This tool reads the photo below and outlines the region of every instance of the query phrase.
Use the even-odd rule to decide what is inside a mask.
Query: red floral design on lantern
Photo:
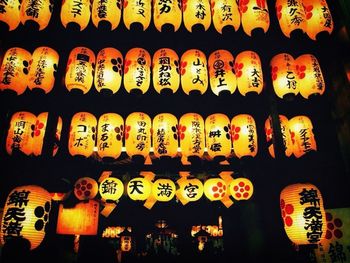
[[[289,131],[290,133],[292,144],[295,144],[295,133],[291,131]]]
[[[304,6],[305,11],[306,15],[306,19],[308,20],[311,19],[312,15],[313,17],[312,9],[313,11],[313,6],[311,5],[307,6]]]
[[[282,17],[282,11],[281,13],[282,9],[282,5],[278,5],[280,6],[276,6],[276,11],[278,19],[279,21]]]
[[[294,210],[294,208],[292,204],[285,204],[285,202],[282,198],[280,201],[280,205],[282,213],[282,217],[284,221],[284,224],[289,227],[293,225],[293,219],[289,216],[293,214]]]
[[[277,66],[273,66],[271,69],[271,77],[274,82],[277,78],[278,71],[278,67]]]
[[[244,66],[244,64],[242,63],[235,63],[234,68],[236,74],[236,78],[237,76],[238,78],[242,76],[242,70]]]
[[[299,78],[299,79],[303,79],[305,77],[305,73],[306,67],[305,65],[296,65],[296,68],[297,74]]]
[[[131,60],[126,60],[124,66],[124,74],[126,74],[127,73],[129,69],[129,65],[131,64]]]
[[[183,75],[186,73],[186,69],[187,63],[186,61],[181,61],[180,66],[180,74]]]
[[[37,120],[34,126],[33,124],[31,127],[32,131],[31,135],[32,137],[37,136],[39,136],[41,133],[41,131],[44,127],[44,123],[43,123],[38,120]]]
[[[249,2],[249,0],[240,0],[239,3],[239,9],[240,13],[244,13],[246,12],[248,8],[247,6]]]
[[[221,198],[225,196],[227,187],[226,186],[226,185],[221,182],[217,182],[217,184],[212,187],[213,195],[214,198],[219,198],[221,195]]]
[[[84,179],[79,184],[78,182],[75,186],[76,190],[77,188],[76,193],[79,196],[77,197],[83,196],[87,198],[90,196],[92,187],[93,187],[92,184],[87,182],[88,181]]]
[[[272,140],[272,135],[273,131],[272,128],[265,128],[266,139],[268,143],[270,140]]]
[[[186,10],[187,6],[187,0],[182,0],[182,11],[184,12]]]
[[[129,125],[125,125],[124,135],[126,140],[128,139],[130,130],[131,130],[131,126]]]
[[[183,140],[185,137],[185,133],[184,133],[186,130],[187,129],[186,126],[183,126],[180,124],[175,127],[177,127],[177,131],[178,137],[181,139],[179,140]]]
[[[244,199],[248,199],[250,197],[250,193],[251,187],[243,182],[244,181],[240,181],[238,184],[233,187],[233,189],[235,193],[235,197],[238,198],[242,198],[242,195]]]
[[[340,229],[343,225],[343,223],[341,219],[337,218],[333,218],[332,214],[328,212],[326,214],[327,227],[326,236],[325,238],[329,240],[330,238],[331,240],[334,235],[337,239],[339,239],[343,237],[343,233]]]
[[[241,130],[241,128],[239,127],[234,126],[236,125],[232,125],[231,128],[231,140],[234,141],[239,139],[239,134]]]

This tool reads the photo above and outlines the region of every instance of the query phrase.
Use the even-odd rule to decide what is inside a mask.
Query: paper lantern
[[[182,13],[180,0],[167,1],[159,0],[155,0],[153,3],[153,18],[154,24],[157,30],[161,33],[164,28],[163,27],[170,26],[172,27],[174,32],[176,32],[180,27],[182,20]]]
[[[76,47],[70,52],[69,59],[67,65],[65,78],[65,82],[66,88],[70,91],[74,89],[81,90],[85,94],[90,90],[92,86],[94,73],[95,63],[95,56],[92,50],[88,48],[84,47]]]
[[[120,22],[121,18],[122,1],[118,0],[93,0],[92,7],[92,11],[91,18],[93,23],[96,28],[99,28],[102,23],[100,22],[107,22],[110,26],[110,30],[115,30],[118,26]]]
[[[137,177],[130,180],[127,185],[127,193],[130,198],[131,199],[135,201],[139,200],[143,201],[147,199],[151,194],[152,190],[152,182],[145,178],[141,177]]]
[[[18,95],[24,93],[27,87],[27,82],[29,70],[29,62],[31,59],[31,53],[24,49],[18,47],[14,47],[7,50],[3,58],[2,65],[0,69],[0,90],[4,90],[6,89],[14,91]]]
[[[132,239],[130,235],[126,234],[120,237],[121,247],[121,251],[126,252],[127,252],[131,251],[132,245]]]
[[[175,51],[171,49],[167,48],[163,48],[156,51],[153,56],[152,68],[153,78],[153,85],[156,91],[160,93],[165,90],[171,90],[172,93],[174,93],[178,90],[180,82],[179,65],[179,58]]]
[[[155,157],[159,158],[160,157],[167,156],[172,158],[177,155],[178,142],[178,138],[177,129],[178,123],[177,118],[173,115],[169,113],[162,113],[155,116],[153,120],[152,128],[153,132],[152,139],[153,137],[153,150]]]
[[[220,113],[216,113],[211,115],[207,117],[205,121],[206,141],[206,145],[208,154],[210,158],[217,158],[221,157],[226,158],[231,154],[231,147],[230,126],[230,122],[229,118],[225,115]]]
[[[53,49],[49,47],[39,47],[34,50],[32,57],[31,64],[28,79],[28,88],[31,90],[35,89],[39,89],[43,90],[46,94],[50,92],[53,88],[55,83],[55,76],[57,72],[58,68],[59,56],[57,52]]]
[[[326,32],[330,35],[332,33],[334,26],[331,13],[328,7],[326,0],[309,0],[307,1],[303,0],[303,5],[304,5],[307,22],[306,31],[307,35],[315,41],[319,33]]]
[[[0,11],[1,9],[0,16],[0,22],[3,22],[7,24],[9,31],[11,31],[17,28],[20,22],[20,9],[21,1],[17,0],[9,0],[5,1],[1,1],[0,6]]]
[[[59,149],[59,144],[61,136],[63,122],[61,117],[58,117],[57,127],[56,129],[55,138],[55,142],[53,148],[53,155],[54,157],[57,153]]]
[[[282,54],[275,55],[270,62],[271,76],[275,93],[278,97],[282,99],[288,96],[292,95],[296,96],[299,92],[299,88],[300,86],[298,82],[295,64],[294,58],[290,55],[286,53],[280,53]]]
[[[236,80],[236,76],[234,72],[234,59],[232,55],[229,51],[225,50],[217,50],[210,54],[208,61],[208,65],[210,82],[210,87],[214,94],[218,96],[220,93],[227,92],[231,94],[236,90],[237,85]]]
[[[297,245],[317,244],[324,239],[327,227],[322,195],[318,188],[314,185],[306,183],[304,184],[295,184],[285,187],[280,194],[280,204],[282,217],[284,224],[284,228],[289,239]]]
[[[204,31],[207,31],[210,26],[211,22],[211,13],[209,0],[183,0],[182,2],[183,20],[185,28],[190,32],[192,32],[194,26],[198,26],[199,25],[203,27]]]
[[[226,194],[228,190],[228,188],[224,180],[220,178],[211,178],[207,180],[206,180],[204,184],[204,193],[207,198],[211,201],[215,201],[223,199]]]
[[[236,178],[230,182],[229,189],[231,194],[234,199],[238,201],[243,200],[247,200],[251,198],[253,194],[254,190],[253,184],[252,183],[249,179],[245,178]]]
[[[260,59],[258,54],[253,51],[243,51],[237,55],[236,60],[234,67],[235,72],[237,80],[237,86],[239,91],[241,95],[246,96],[249,92],[260,94],[262,91],[264,85],[263,74],[261,63]]]
[[[311,151],[317,151],[317,147],[313,132],[313,126],[311,120],[306,116],[296,116],[289,120],[289,129],[293,146],[293,151],[294,155],[298,158],[302,156]]]
[[[239,7],[241,15],[241,19],[242,27],[244,31],[247,35],[251,36],[253,30],[258,29],[262,29],[266,33],[269,27],[270,23],[270,19],[269,14],[268,5],[266,0],[239,0]]]
[[[300,56],[295,60],[297,77],[298,77],[299,90],[301,95],[306,99],[313,95],[322,95],[325,90],[325,83],[321,69],[321,68],[316,57],[311,54],[305,54]]]
[[[48,221],[49,221],[49,215],[51,208],[51,197],[49,192],[39,186],[33,185],[27,185],[25,186],[20,186],[13,189],[8,196],[5,203],[1,225],[0,239],[2,244],[3,244],[12,239],[23,238],[27,239],[30,243],[30,249],[32,250],[38,247],[44,239]]]
[[[106,178],[100,182],[99,188],[99,192],[102,199],[102,200],[107,201],[116,201],[120,199],[123,194],[124,190],[124,186],[122,181],[120,179],[112,177],[108,177]]]
[[[124,24],[129,31],[132,24],[139,24],[142,26],[142,30],[144,31],[149,27],[151,20],[152,13],[151,12],[151,0],[126,0],[124,1],[123,10],[123,20]]]
[[[50,22],[51,16],[53,9],[53,3],[55,3],[51,0],[23,0],[21,6],[20,19],[22,24],[25,25],[27,21],[32,21],[36,23],[39,27],[40,31],[46,28]]]
[[[178,180],[179,188],[179,192],[180,198],[185,200],[189,202],[192,202],[197,201],[203,196],[204,190],[202,182],[198,179],[196,178],[192,178],[194,179],[186,179],[180,182]]]
[[[191,49],[182,54],[180,66],[181,82],[182,90],[188,95],[194,91],[199,91],[201,95],[207,90],[208,86],[208,79],[207,62],[205,54],[201,51],[197,49]]]
[[[217,32],[221,33],[222,35],[222,29],[226,27],[228,28],[233,27],[235,31],[239,31],[238,30],[240,26],[241,20],[239,11],[238,6],[235,0],[211,0],[211,9],[213,24]]]
[[[145,49],[141,48],[131,48],[127,53],[125,57],[124,72],[124,87],[129,94],[131,91],[138,90],[144,94],[148,90],[150,85],[151,63],[151,57],[149,53]]]
[[[73,156],[79,155],[87,157],[91,156],[93,152],[95,144],[97,120],[96,120],[95,116],[90,113],[86,112],[77,112],[72,118],[70,126],[69,139],[68,145],[69,153]]]
[[[175,195],[176,189],[175,183],[172,180],[168,179],[159,179],[155,181],[152,186],[152,194],[153,196],[157,201],[166,202],[170,201]]]
[[[91,4],[90,0],[64,0],[63,2],[62,0],[62,5],[60,15],[61,21],[64,27],[67,28],[68,24],[73,23],[71,24],[76,24],[79,26],[80,30],[81,31],[85,29],[88,25],[90,20],[91,11]]]
[[[97,135],[97,139],[98,155],[102,158],[106,157],[110,157],[116,159],[120,156],[122,149],[123,143],[124,121],[120,115],[113,113],[108,113],[101,115],[98,122]]]
[[[98,184],[97,183],[93,178],[87,177],[81,177],[83,178],[79,178],[75,183],[74,188],[74,193],[77,199],[82,200],[89,200],[95,198],[99,190]]]

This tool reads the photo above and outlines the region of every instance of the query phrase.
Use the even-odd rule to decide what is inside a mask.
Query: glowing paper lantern
[[[239,10],[236,1],[232,0],[211,0],[211,12],[212,14],[213,24],[217,32],[222,33],[222,29],[225,27],[233,27],[236,32],[239,29],[241,21]]]
[[[248,93],[253,92],[260,94],[262,91],[264,85],[263,74],[261,63],[260,59],[258,54],[253,51],[243,51],[237,55],[236,60],[234,67],[235,72],[237,79],[237,86],[240,93],[244,96]]]
[[[209,0],[182,0],[183,21],[186,29],[190,32],[192,32],[193,28],[193,26],[196,26],[201,25],[205,32],[210,27],[211,21],[211,13]]]
[[[120,22],[121,16],[121,12],[122,5],[121,1],[115,0],[103,0],[105,1],[97,0],[93,0],[91,18],[93,23],[96,28],[99,28],[101,22],[107,22],[110,26],[111,30],[115,30],[118,26]]]
[[[121,251],[126,252],[127,252],[131,251],[132,245],[132,240],[131,233],[122,233],[119,235],[121,235],[120,239],[121,245]]]
[[[203,196],[204,190],[202,182],[198,179],[196,178],[192,178],[194,179],[186,179],[182,181],[178,180],[179,188],[178,192],[180,196],[178,198],[183,199],[189,202],[192,202],[197,201]]]
[[[251,198],[253,194],[254,190],[254,189],[253,185],[249,179],[245,178],[235,178],[237,179],[232,180],[229,186],[230,192],[233,198],[238,201],[241,200],[247,200]]]
[[[2,244],[6,243],[9,240],[22,237],[26,239],[30,242],[30,249],[32,250],[38,247],[45,237],[45,231],[49,219],[49,215],[51,208],[51,194],[41,187],[34,185],[27,185],[25,186],[20,186],[13,189],[8,196],[5,203],[1,225],[0,239]]]
[[[29,72],[28,81],[28,88],[31,90],[35,89],[39,89],[43,90],[47,94],[53,89],[55,81],[55,75],[58,69],[59,56],[57,52],[53,49],[49,47],[39,47],[34,50],[32,56],[32,60]]]
[[[129,31],[132,24],[141,24],[142,26],[143,31],[144,31],[149,27],[151,20],[152,13],[151,12],[151,0],[126,0],[125,2],[124,0],[123,17],[124,24]]]
[[[99,190],[97,182],[92,178],[88,177],[82,177],[75,182],[74,189],[74,193],[77,199],[82,200],[89,200],[95,198]]]
[[[148,90],[150,85],[151,63],[151,57],[149,53],[145,49],[141,48],[131,48],[127,53],[125,57],[124,72],[124,87],[129,94],[133,90],[140,90],[144,94]]]
[[[169,201],[175,196],[176,188],[175,184],[172,180],[168,179],[159,179],[155,181],[152,186],[152,194],[154,198],[158,201],[165,202]]]
[[[268,5],[265,0],[239,0],[239,7],[241,15],[241,21],[244,32],[248,35],[251,36],[253,29],[262,29],[266,33],[269,27],[270,23],[270,19],[269,14]]]
[[[153,0],[153,16],[154,24],[156,28],[159,32],[162,32],[163,26],[172,26],[174,32],[176,32],[179,28],[181,24],[182,20],[182,16],[181,5],[180,0],[166,1],[159,0],[155,0],[154,2]]]
[[[228,190],[228,188],[224,180],[220,178],[211,178],[207,180],[206,180],[204,184],[204,193],[207,198],[211,201],[215,201],[220,200],[224,198]]]
[[[287,186],[283,189],[280,195],[280,204],[282,217],[284,224],[284,228],[289,239],[295,244],[300,245],[316,244],[323,240],[326,234],[327,227],[324,207],[323,204],[323,199],[321,193],[317,187],[311,184],[295,184]]]
[[[152,182],[145,178],[141,177],[137,177],[130,180],[127,185],[127,193],[130,198],[131,199],[135,201],[139,200],[143,201],[147,199],[151,194],[152,190]]]
[[[207,62],[205,54],[201,51],[197,49],[191,49],[182,54],[180,66],[181,82],[182,90],[188,95],[193,91],[199,91],[201,95],[207,90],[208,86],[208,79]]]
[[[66,88],[70,91],[73,89],[77,89],[82,91],[85,95],[92,87],[94,73],[95,63],[95,56],[92,50],[85,47],[76,47],[70,52],[69,59],[67,65],[65,78],[65,82]]]
[[[153,78],[153,85],[156,91],[160,94],[164,89],[171,90],[173,94],[178,90],[180,82],[179,65],[179,58],[175,51],[171,49],[167,48],[163,48],[156,51],[153,56],[152,68]]]
[[[89,157],[93,152],[95,144],[97,120],[96,120],[95,116],[90,113],[86,112],[80,112],[75,114],[72,118],[70,126],[69,140],[68,144],[69,152],[72,156],[81,155],[87,157]]]
[[[106,178],[100,182],[99,188],[99,192],[102,199],[102,200],[109,201],[116,201],[120,199],[123,194],[124,190],[124,186],[122,181],[120,179],[112,177],[108,177]]]
[[[45,29],[48,25],[50,21],[52,12],[53,10],[53,1],[51,0],[23,0],[21,6],[21,11],[20,16],[21,22],[24,26],[25,25],[27,21],[33,21],[39,26],[39,30],[41,30]]]
[[[0,10],[2,10],[0,13],[0,22],[2,22],[6,23],[9,29],[9,31],[11,31],[17,28],[20,22],[20,9],[21,1],[17,0],[9,0],[7,1],[2,1],[0,4]]]
[[[14,47],[7,50],[4,56],[0,70],[0,90],[8,89],[14,91],[18,95],[24,93],[27,87],[27,82],[29,70],[29,62],[31,59],[31,53],[30,53],[24,49],[18,47]]]
[[[33,142],[32,149],[33,153],[36,157],[41,155],[44,142],[44,140],[48,116],[48,112],[44,112],[42,113],[41,113],[37,116],[35,124],[32,127],[32,132]]]
[[[231,130],[234,154],[239,158],[250,156],[255,157],[258,151],[258,144],[257,131],[255,122],[254,118],[250,115],[246,114],[239,114],[234,117],[231,121]]]
[[[209,56],[208,63],[209,75],[210,81],[210,85],[211,89],[215,95],[219,95],[223,91],[229,92],[231,95],[236,89],[237,84],[236,81],[236,76],[234,73],[234,59],[232,55],[229,51],[225,50],[216,50]]]
[[[60,15],[61,21],[63,25],[65,28],[71,23],[79,25],[80,31],[84,30],[87,26],[88,26],[90,18],[91,12],[91,4],[90,0],[63,0]]]

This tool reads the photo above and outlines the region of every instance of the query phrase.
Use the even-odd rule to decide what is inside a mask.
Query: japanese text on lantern
[[[136,3],[137,9],[138,7],[137,12],[137,14],[142,16],[145,17],[145,8],[144,10],[145,2],[144,4],[143,0],[137,0]]]
[[[83,7],[83,3],[82,1],[84,0],[74,0],[73,3],[72,7],[71,12],[74,16],[75,18],[77,15],[81,16],[82,14],[81,12],[83,8],[82,5]]]
[[[7,59],[3,73],[3,74],[1,82],[6,85],[7,85],[11,84],[11,80],[15,75],[16,62],[18,59],[17,53],[17,49],[16,48],[12,48],[11,50],[10,48],[10,53]]]
[[[332,24],[332,20],[330,12],[327,6],[323,6],[321,9],[323,14],[323,16],[325,19],[324,27],[332,28],[333,27]]]
[[[261,72],[257,69],[259,68],[259,64],[258,63],[259,59],[256,54],[255,52],[250,52],[251,58],[251,63],[253,67],[251,73],[251,86],[256,88],[259,87],[260,83],[262,83],[261,74]]]
[[[316,58],[317,57],[311,56],[312,66],[314,72],[314,76],[316,80],[317,89],[319,90],[323,90],[324,86],[324,84],[322,72],[319,64]]]
[[[144,50],[140,50],[140,52],[137,61],[138,65],[137,67],[136,84],[139,87],[141,87],[143,82],[146,77],[146,71],[145,67],[146,63],[146,58],[145,60],[146,55]]]
[[[197,153],[199,154],[201,150],[202,149],[200,145],[203,138],[201,138],[201,131],[200,122],[198,118],[195,114],[194,119],[191,123],[192,127],[191,139],[192,141],[192,148],[193,152],[191,153]]]
[[[108,134],[110,130],[109,129],[110,124],[108,123],[104,123],[106,124],[103,124],[101,128],[102,128],[102,133],[100,138],[101,142],[99,146],[99,148],[102,152],[103,150],[104,152],[105,148],[109,148],[107,141],[109,137]]]
[[[220,59],[220,52],[215,52],[214,54],[215,60],[213,65],[215,74],[215,78],[218,79],[219,82],[218,87],[227,86],[227,83],[225,83],[225,74],[226,74],[224,66],[226,66],[225,65],[224,61]]]
[[[287,70],[286,74],[287,84],[288,89],[294,89],[295,91],[297,84],[297,82],[296,82],[294,73],[292,69],[292,65],[293,66],[290,60],[290,56],[287,55],[289,54],[284,54],[284,58],[286,62]]]
[[[49,49],[45,48],[40,56],[35,72],[35,76],[34,83],[37,85],[41,85],[43,80],[45,76],[45,69],[48,65],[47,64],[47,60],[48,50]]]
[[[87,51],[85,48],[81,48],[81,54],[80,52],[77,56],[78,63],[75,69],[76,73],[75,74],[75,81],[83,83],[85,82],[85,78],[87,74],[87,67],[86,63],[89,62],[89,56],[87,55]]]
[[[172,4],[172,0],[161,0],[158,2],[159,3],[157,4],[161,6],[159,10],[160,10],[160,14],[165,13],[169,13],[171,9],[171,6],[167,4]]]
[[[106,6],[107,0],[98,0],[98,6],[97,8],[98,16],[100,19],[108,17],[107,16],[107,4]]]
[[[288,0],[287,2],[287,6],[289,9],[288,15],[291,17],[291,24],[297,25],[299,26],[304,20],[304,15],[300,12],[299,8],[299,4],[297,1],[293,0]]]
[[[206,10],[202,0],[199,0],[198,3],[197,5],[196,3],[196,12],[195,16],[199,19],[205,20],[204,19],[206,15]]]
[[[143,120],[139,120],[141,121],[137,121],[138,126],[137,133],[137,138],[136,136],[137,141],[139,141],[136,146],[137,149],[141,151],[143,151],[145,147],[145,142],[147,139],[146,125],[147,123]]]
[[[25,11],[26,15],[34,18],[38,18],[39,14],[39,10],[41,5],[43,4],[42,1],[43,0],[30,0]]]
[[[165,50],[163,49],[162,49],[160,54],[159,61],[159,65],[161,65],[159,68],[158,72],[159,76],[159,85],[162,86],[171,86],[170,80],[171,76],[171,72],[170,57],[168,56],[167,55]]]
[[[16,149],[20,149],[21,143],[23,139],[22,136],[26,129],[26,127],[25,127],[27,123],[24,119],[25,119],[25,115],[24,113],[20,113],[18,117],[18,121],[15,122],[15,128],[13,132],[14,136],[12,139],[13,144],[12,142],[11,148],[12,150]]]

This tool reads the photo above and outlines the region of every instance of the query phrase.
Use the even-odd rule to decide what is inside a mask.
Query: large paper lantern
[[[244,96],[250,92],[260,94],[262,91],[264,84],[263,73],[260,58],[256,52],[252,51],[243,51],[237,55],[234,67],[235,72],[237,79],[237,86],[240,93]]]
[[[321,69],[321,68],[316,57],[311,54],[305,54],[300,56],[295,60],[297,77],[298,77],[299,90],[301,95],[306,99],[313,95],[322,95],[325,90],[325,83]]]
[[[21,1],[19,0],[8,0],[6,1],[1,1],[0,4],[0,22],[3,22],[7,24],[9,31],[11,31],[17,28],[20,23],[20,9]]]
[[[203,195],[204,191],[203,184],[199,179],[195,178],[188,179],[186,178],[185,180],[181,180],[181,179],[177,181],[179,186],[178,195],[179,193],[178,198],[186,201],[187,202],[191,202],[198,201]]]
[[[153,56],[152,69],[153,81],[153,85],[156,91],[160,93],[165,90],[171,90],[172,93],[175,93],[178,89],[180,84],[179,63],[179,58],[175,51],[171,49],[167,48],[163,48],[156,51]]]
[[[199,91],[201,95],[207,90],[208,86],[208,77],[207,62],[205,54],[201,51],[197,49],[191,49],[182,54],[180,66],[181,82],[182,90],[188,95],[194,91]]]
[[[31,53],[24,49],[18,47],[14,47],[7,50],[3,58],[2,65],[0,69],[0,90],[8,89],[14,91],[18,95],[24,93],[27,87],[27,82],[29,70],[29,63],[31,59]]]
[[[82,177],[77,180],[74,185],[74,194],[76,198],[82,201],[85,200],[89,200],[95,198],[99,190],[97,182],[92,178],[88,177]]]
[[[231,135],[233,146],[233,151],[235,155],[239,158],[251,156],[251,157],[255,157],[258,151],[258,145],[257,130],[254,118],[250,115],[246,114],[239,114],[232,118],[231,123]]]
[[[211,12],[212,14],[213,24],[217,32],[222,33],[222,29],[226,27],[229,28],[229,27],[233,27],[236,32],[239,29],[241,21],[239,10],[238,6],[235,0],[211,0]]]
[[[122,1],[118,0],[93,0],[91,18],[93,23],[96,28],[99,28],[102,23],[101,22],[107,23],[111,26],[110,27],[111,30],[115,30],[118,26],[120,22],[121,17]]]
[[[88,48],[84,47],[76,47],[70,52],[69,59],[67,65],[65,78],[65,82],[66,88],[70,91],[74,89],[81,90],[85,94],[90,90],[92,86],[94,73],[95,63],[95,56],[93,51]]]
[[[168,179],[159,179],[154,182],[153,181],[152,190],[152,195],[157,201],[166,202],[170,201],[175,195],[176,189],[175,183],[172,180]]]
[[[55,83],[55,76],[58,69],[59,56],[57,52],[53,49],[49,47],[39,47],[34,50],[32,56],[32,60],[29,72],[28,81],[28,88],[31,90],[35,89],[39,89],[43,90],[46,94],[50,92],[53,88]]]
[[[20,12],[21,23],[25,25],[27,21],[32,21],[36,23],[39,27],[39,31],[45,29],[48,25],[50,21],[52,12],[53,10],[53,1],[51,0],[23,0],[21,6],[21,14]]]
[[[90,20],[91,10],[91,4],[90,0],[64,0],[63,2],[62,0],[62,5],[60,15],[61,21],[64,27],[66,28],[70,23],[79,25],[80,31],[84,30],[88,25]]]
[[[231,94],[236,90],[237,85],[236,80],[236,76],[234,72],[234,59],[232,55],[229,51],[225,50],[217,50],[210,54],[208,61],[208,68],[209,72],[210,84],[211,89],[215,95],[219,95],[220,93],[227,92]]]
[[[0,239],[2,244],[3,244],[12,239],[21,238],[27,239],[30,243],[30,249],[32,250],[38,247],[44,239],[48,221],[49,221],[49,215],[51,208],[51,194],[40,186],[32,185],[27,185],[25,186],[20,186],[13,189],[9,194],[5,203],[1,225]]]
[[[183,20],[185,28],[190,32],[192,32],[193,28],[193,26],[197,26],[199,25],[203,27],[204,31],[208,30],[210,26],[211,22],[211,13],[209,0],[183,0],[182,2]]]
[[[157,0],[153,1],[153,16],[154,24],[156,28],[159,32],[162,32],[164,28],[162,27],[172,27],[174,32],[176,32],[179,28],[181,24],[182,20],[182,16],[181,5],[180,0],[165,1],[163,0]]]
[[[249,179],[245,178],[236,178],[230,182],[229,187],[230,192],[233,198],[238,201],[243,200],[247,200],[251,198],[253,194],[254,190],[253,184],[252,183]]]
[[[295,184],[285,187],[280,194],[280,204],[282,217],[284,224],[284,228],[289,239],[294,243],[298,245],[302,245],[317,244],[325,238],[327,227],[322,195],[318,188],[314,185],[306,183],[302,184]]]
[[[73,156],[79,155],[87,157],[91,156],[93,152],[95,144],[97,120],[96,120],[95,116],[90,113],[86,112],[80,112],[75,114],[72,118],[70,126],[69,138],[68,145],[69,153]]]
[[[207,198],[211,201],[216,201],[221,200],[224,198],[228,191],[228,187],[223,179],[219,178],[209,178],[211,179],[207,179],[204,184],[204,193]]]
[[[141,48],[131,48],[127,53],[125,57],[124,70],[124,87],[129,94],[131,91],[138,90],[144,94],[148,90],[150,85],[151,63],[151,57],[149,53],[145,49]]]
[[[108,177],[106,178],[100,182],[99,188],[99,192],[102,199],[103,200],[108,202],[109,201],[116,201],[120,199],[124,192],[124,187],[123,183],[120,179],[112,177]]]
[[[269,14],[268,5],[266,0],[238,0],[241,17],[241,21],[244,32],[248,35],[251,36],[253,30],[258,29],[262,29],[266,33],[269,27],[270,23],[270,19]]]
[[[142,26],[143,31],[144,31],[149,27],[151,20],[152,13],[151,12],[151,0],[126,0],[124,1],[123,10],[123,20],[124,24],[129,31],[131,27],[131,25],[136,24],[138,24]]]
[[[152,182],[149,180],[145,178],[141,177],[137,177],[130,180],[127,185],[127,193],[130,198],[131,199],[135,201],[139,200],[142,201],[146,200],[151,194],[152,190]]]

